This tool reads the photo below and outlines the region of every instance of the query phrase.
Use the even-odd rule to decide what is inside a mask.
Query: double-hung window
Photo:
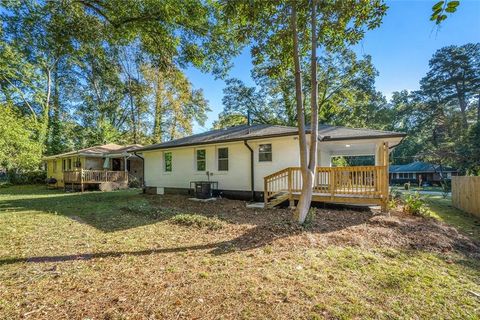
[[[196,152],[196,170],[199,171],[205,171],[206,169],[206,150],[204,149],[197,149]]]
[[[218,171],[228,171],[229,164],[228,160],[229,162],[228,156],[229,156],[228,152],[228,148],[224,147],[222,148],[218,148]]]
[[[259,161],[262,162],[267,162],[272,161],[272,145],[270,144],[260,144],[259,147]]]
[[[164,155],[164,171],[167,172],[172,172],[172,152],[165,152]]]

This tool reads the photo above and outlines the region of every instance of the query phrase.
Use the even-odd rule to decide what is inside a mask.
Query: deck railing
[[[313,189],[314,193],[331,197],[333,201],[336,196],[349,196],[363,198],[381,198],[385,199],[388,195],[388,178],[386,166],[357,166],[353,167],[317,167],[315,171],[315,177]],[[302,179],[301,168],[297,167],[289,167],[264,177],[264,195],[266,204],[271,199],[280,195],[300,193],[302,189]]]
[[[121,182],[128,181],[128,172],[122,171],[95,170],[89,170],[79,169],[81,170],[68,171],[64,171],[64,183],[91,183],[114,182]]]

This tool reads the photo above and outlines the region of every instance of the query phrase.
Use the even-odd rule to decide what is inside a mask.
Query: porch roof
[[[298,135],[298,127],[263,124],[256,124],[250,126],[246,125],[236,126],[224,129],[213,130],[166,142],[143,147],[135,151],[144,151],[198,145],[249,140],[277,137]],[[322,141],[350,140],[403,137],[407,135],[405,133],[367,129],[351,128],[338,126],[324,125],[320,125],[318,133]],[[307,128],[305,132],[309,133],[311,129]]]
[[[112,143],[108,144],[100,145],[64,153],[61,154],[44,157],[43,160],[47,160],[72,156],[81,156],[98,157],[102,157],[110,155],[116,155],[134,151],[142,147],[142,145],[136,144],[124,146]]]

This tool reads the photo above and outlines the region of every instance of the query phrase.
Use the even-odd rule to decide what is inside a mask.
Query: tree
[[[196,122],[202,126],[204,125],[207,117],[206,114],[210,110],[208,106],[208,101],[204,98],[203,91],[199,89],[194,89],[182,71],[172,66],[167,71],[161,71],[153,65],[145,65],[143,71],[153,95],[152,99],[154,119],[152,142],[156,143],[189,135],[192,133],[192,123]]]
[[[15,170],[17,171],[38,169],[41,160],[42,150],[42,144],[35,139],[38,124],[32,117],[25,117],[11,105],[7,104],[0,104],[0,132],[3,134],[0,134],[0,166],[9,170]]]
[[[214,121],[213,124],[213,129],[220,129],[247,124],[247,117],[242,114],[224,114],[223,112],[219,114],[218,120]]]
[[[267,98],[266,94],[255,87],[248,87],[240,80],[234,78],[226,80],[226,86],[223,90],[224,95],[221,102],[224,104],[223,115],[243,115],[246,119],[250,118],[251,123],[263,123],[278,124],[282,123],[280,114],[282,110],[279,110],[267,102]]]
[[[310,206],[317,159],[318,125],[318,106],[317,49],[320,45],[326,52],[343,47],[347,44],[354,44],[362,38],[366,28],[373,28],[379,25],[386,9],[385,5],[379,1],[371,2],[343,1],[333,2],[302,1],[251,1],[247,2],[225,1],[224,12],[228,22],[235,26],[241,36],[251,41],[254,64],[262,64],[267,60],[272,61],[271,65],[281,70],[274,73],[279,74],[286,80],[287,75],[293,75],[295,86],[295,102],[299,135],[300,159],[303,183],[302,192],[296,212],[297,219],[300,223],[304,222]],[[307,110],[310,115],[310,140],[308,145],[305,129],[305,114]],[[310,73],[302,71],[306,65],[310,68]],[[307,79],[304,86],[302,80]],[[307,100],[304,96],[310,96]]]
[[[429,62],[430,69],[426,76],[420,82],[422,91],[439,102],[452,106],[458,106],[461,113],[463,126],[466,130],[468,126],[468,118],[467,114],[469,105],[474,104],[480,90],[480,43],[470,44],[472,43],[461,46],[451,46],[445,47],[437,51]]]

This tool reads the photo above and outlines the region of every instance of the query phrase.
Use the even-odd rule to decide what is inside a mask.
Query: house
[[[151,193],[188,192],[191,188],[191,182],[202,181],[213,184],[218,194],[227,197],[263,200],[267,206],[273,206],[287,200],[292,204],[299,198],[301,187],[298,128],[278,125],[257,124],[251,126],[245,125],[210,131],[158,144],[147,146],[136,150],[144,158],[146,191]],[[388,162],[389,152],[401,141],[405,134],[396,132],[350,128],[326,125],[321,125],[319,129],[318,162],[313,200],[323,202],[377,204],[385,206],[388,196]],[[331,167],[331,157],[343,155],[353,156],[360,155],[375,155],[375,165],[354,167]]]
[[[75,186],[82,189],[86,186],[93,185],[99,185],[106,182],[115,182],[127,184],[129,179],[137,179],[142,186],[143,182],[143,160],[139,157],[133,154],[133,152],[143,146],[137,144],[133,145],[123,146],[114,143],[91,147],[75,151],[44,157],[47,169],[47,179],[54,179],[56,187],[64,187],[67,185]]]
[[[458,175],[458,170],[450,167],[442,166],[418,161],[403,165],[391,165],[389,169],[390,184],[401,184],[409,182],[423,185],[424,183],[432,185],[440,185],[441,180],[441,174],[444,174],[445,179],[450,180],[452,176]]]

